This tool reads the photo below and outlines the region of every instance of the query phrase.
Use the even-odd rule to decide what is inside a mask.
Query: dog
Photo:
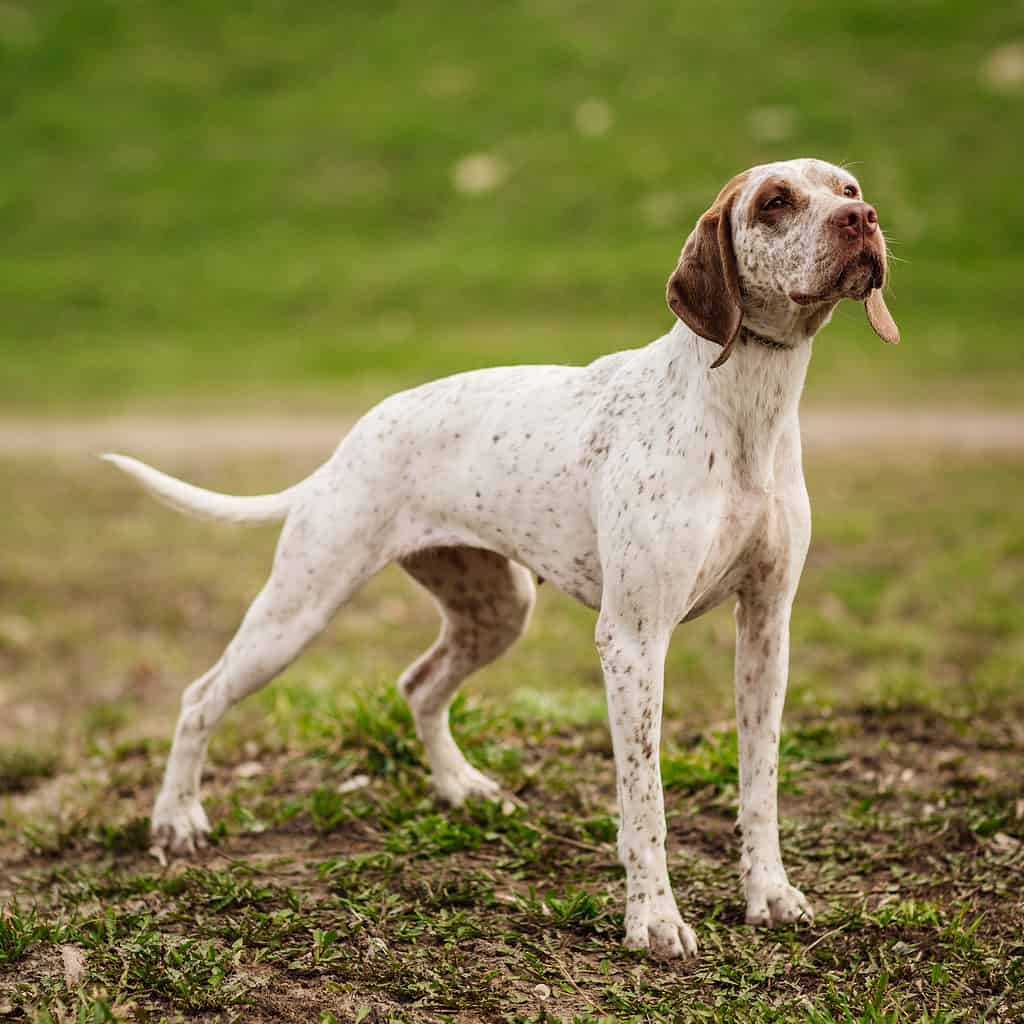
[[[444,623],[437,641],[400,678],[439,796],[456,806],[470,796],[494,798],[500,787],[466,761],[448,729],[448,707],[462,681],[505,651],[525,630],[535,601],[535,575],[599,612],[595,640],[604,675],[616,768],[619,812],[618,852],[626,874],[625,945],[666,958],[696,955],[697,939],[676,908],[666,864],[666,827],[659,761],[665,654],[674,628],[736,595],[740,863],[748,923],[769,926],[813,917],[809,902],[787,879],[778,838],[777,761],[788,666],[789,619],[810,536],[810,507],[802,470],[798,404],[815,337],[842,298],[863,302],[871,328],[888,343],[900,336],[883,297],[888,255],[875,210],[863,200],[857,180],[844,169],[813,158],[757,166],[730,180],[690,234],[667,286],[667,303],[677,319],[668,333],[645,347],[606,356],[585,367],[527,366],[464,373],[391,396],[360,420],[325,464],[292,488],[262,497],[226,496],[191,486],[123,455],[104,456],[169,505],[195,515],[243,523],[284,520],[271,574],[218,663],[187,689],[151,825],[160,852],[188,854],[203,844],[209,825],[198,796],[209,735],[228,708],[281,673],[368,578],[395,561],[434,596]]]

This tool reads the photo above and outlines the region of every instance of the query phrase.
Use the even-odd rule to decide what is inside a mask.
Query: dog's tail
[[[253,523],[283,520],[289,512],[300,484],[276,494],[243,497],[222,494],[191,485],[161,472],[131,457],[109,453],[99,456],[131,476],[159,500],[176,509],[198,517],[240,523]]]

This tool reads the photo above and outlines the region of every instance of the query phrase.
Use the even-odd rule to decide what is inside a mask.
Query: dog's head
[[[759,334],[786,343],[812,336],[830,317],[835,305],[844,297],[864,302],[871,327],[887,343],[897,343],[900,335],[881,293],[887,277],[886,247],[875,209],[864,201],[857,181],[847,170],[812,158],[757,166],[735,177],[725,186],[686,241],[679,262],[667,285],[667,301],[673,312],[697,334],[724,347],[713,366],[724,364],[743,325]]]

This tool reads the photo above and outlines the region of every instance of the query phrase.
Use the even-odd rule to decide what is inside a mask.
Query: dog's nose
[[[869,204],[859,201],[844,204],[835,211],[831,218],[831,222],[839,235],[844,238],[853,239],[873,234],[877,228],[877,214],[875,209]]]

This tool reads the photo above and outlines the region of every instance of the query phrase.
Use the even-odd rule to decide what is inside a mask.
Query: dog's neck
[[[771,479],[779,440],[788,428],[798,430],[798,407],[811,355],[811,338],[777,339],[742,327],[729,360],[718,368],[709,368],[720,350],[712,343],[699,337],[681,323],[676,323],[671,335],[676,347],[686,355],[686,386],[701,389],[705,407],[720,419],[723,430],[735,446],[735,461],[754,486],[766,486]]]
[[[748,344],[761,345],[772,350],[781,351],[788,350],[794,346],[788,341],[777,340],[764,334],[755,331],[743,324],[740,329],[740,333],[737,343],[741,345]]]

